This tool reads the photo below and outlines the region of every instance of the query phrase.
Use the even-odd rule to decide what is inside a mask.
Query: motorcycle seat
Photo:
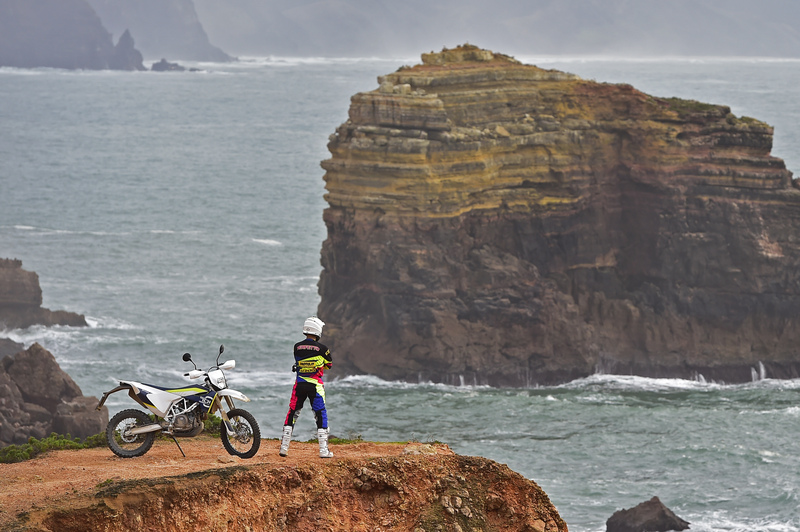
[[[166,392],[184,396],[189,395],[200,395],[205,394],[209,392],[209,390],[203,387],[195,385],[175,387],[167,387],[151,384],[146,384],[147,386],[161,390]]]

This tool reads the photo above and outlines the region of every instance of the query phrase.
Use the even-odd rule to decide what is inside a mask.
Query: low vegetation
[[[53,433],[44,439],[29,438],[28,443],[17,445],[10,445],[4,448],[0,449],[0,463],[14,463],[24,461],[51,450],[82,449],[105,446],[106,442],[105,434],[101,433],[87,438],[83,441],[79,438],[72,438],[69,434],[63,435]]]

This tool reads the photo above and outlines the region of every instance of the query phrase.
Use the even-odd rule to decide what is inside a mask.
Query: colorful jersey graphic
[[[306,339],[294,345],[294,356],[297,367],[297,381],[315,384],[321,384],[323,375],[325,369],[330,369],[332,365],[332,361],[330,350],[324,345],[310,338]]]

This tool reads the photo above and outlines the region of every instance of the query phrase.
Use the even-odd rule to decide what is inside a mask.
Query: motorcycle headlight
[[[220,370],[213,370],[208,373],[209,380],[214,387],[221,389],[228,387],[224,373]]]

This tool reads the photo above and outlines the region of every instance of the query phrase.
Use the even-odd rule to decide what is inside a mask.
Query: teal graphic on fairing
[[[129,458],[143,455],[152,447],[157,431],[170,436],[182,451],[175,437],[193,437],[201,433],[209,416],[216,413],[222,418],[221,437],[223,445],[228,453],[243,458],[252,458],[259,450],[261,437],[259,427],[254,417],[248,411],[234,407],[234,400],[250,402],[243,393],[228,388],[224,371],[235,368],[235,360],[229,360],[220,365],[219,358],[225,349],[221,345],[215,365],[207,370],[199,370],[188,353],[183,354],[183,360],[194,364],[194,369],[183,375],[192,379],[203,378],[203,384],[174,388],[123,380],[116,388],[104,393],[97,409],[102,407],[109,395],[126,389],[130,398],[149,410],[150,414],[134,409],[123,410],[112,417],[106,429],[106,437],[110,449],[120,457]]]

